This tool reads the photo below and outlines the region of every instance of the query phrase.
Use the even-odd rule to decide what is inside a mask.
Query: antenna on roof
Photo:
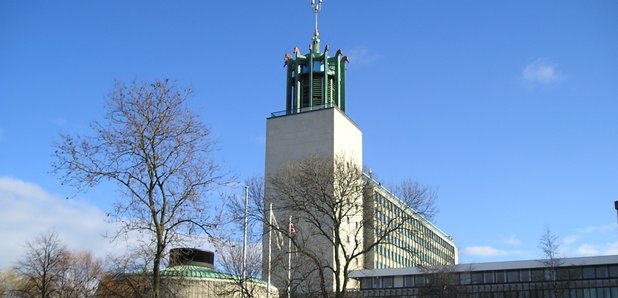
[[[315,0],[311,0],[311,5],[314,11],[315,17],[315,28],[314,37],[318,37],[319,36],[318,27],[318,14],[321,9],[323,0],[318,0],[316,4],[316,2]]]

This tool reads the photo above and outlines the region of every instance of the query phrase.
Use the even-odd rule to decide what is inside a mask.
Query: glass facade
[[[499,269],[489,270],[466,270],[460,269],[446,273],[452,278],[446,279],[435,278],[437,273],[421,273],[405,275],[371,276],[372,279],[380,278],[395,279],[399,276],[404,281],[403,286],[385,291],[384,287],[378,288],[373,287],[376,283],[369,283],[363,278],[359,278],[361,283],[361,290],[355,293],[354,297],[441,297],[486,298],[618,298],[618,256],[575,258],[578,260],[553,268],[538,266],[532,266],[528,268],[512,268],[520,267],[518,262],[508,262],[504,264],[516,266],[503,266]],[[597,264],[579,265],[587,260],[599,260],[611,262],[604,264]],[[443,293],[444,289],[449,289],[447,294]],[[474,264],[471,264],[468,268],[474,268]]]

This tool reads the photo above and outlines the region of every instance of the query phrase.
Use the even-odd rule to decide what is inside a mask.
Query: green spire
[[[314,11],[315,19],[315,28],[314,35],[312,39],[312,47],[313,51],[315,51],[319,53],[319,46],[320,38],[319,40],[318,21],[318,13],[320,12],[322,5],[322,1],[324,0],[319,0],[316,4],[315,0],[311,0],[311,4]]]
[[[345,64],[348,60],[346,56],[342,56],[342,51],[338,50],[333,58],[329,56],[328,44],[321,53],[320,50],[320,41],[318,27],[318,14],[321,9],[322,0],[312,0],[311,4],[315,14],[315,29],[309,51],[305,56],[301,54],[298,48],[294,49],[294,57],[290,54],[285,54],[285,64],[287,68],[286,109],[286,114],[291,114],[326,108],[336,107],[345,112]]]

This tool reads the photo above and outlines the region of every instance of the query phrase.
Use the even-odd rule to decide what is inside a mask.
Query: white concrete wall
[[[290,161],[305,159],[317,154],[332,157],[340,153],[353,160],[362,168],[362,134],[359,128],[340,110],[333,108],[267,119],[265,175],[269,176],[275,173]]]
[[[274,175],[290,162],[306,159],[318,155],[331,158],[342,156],[346,159],[354,161],[362,170],[362,133],[355,123],[338,109],[332,108],[268,119],[267,125],[265,173],[265,204],[267,209],[272,197],[269,192],[270,188],[267,177]],[[332,264],[332,247],[323,247],[324,255],[324,260]],[[263,251],[265,267],[267,262],[268,239],[264,236]],[[287,223],[287,216],[276,214],[280,225]],[[274,277],[276,273],[272,273],[274,286],[283,287],[282,281]],[[273,270],[285,270],[286,268],[277,267],[273,265]],[[273,248],[273,261],[278,253]],[[352,224],[356,221],[361,219],[353,219]],[[276,199],[273,204],[277,206]],[[328,285],[333,285],[331,280]],[[263,279],[267,279],[264,274]]]

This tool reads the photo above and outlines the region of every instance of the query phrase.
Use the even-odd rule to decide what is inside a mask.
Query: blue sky
[[[547,225],[561,238],[564,256],[618,254],[618,235],[613,201],[618,199],[618,1],[376,1],[326,0],[320,15],[321,42],[350,56],[347,75],[347,113],[363,130],[365,164],[386,184],[411,178],[439,189],[437,226],[453,236],[460,249],[460,262],[474,262],[538,258],[537,242]],[[25,1],[9,0],[0,2],[0,239],[0,267],[11,266],[26,239],[54,227],[72,248],[102,251],[116,250],[98,235],[108,229],[103,217],[116,193],[107,186],[79,194],[61,185],[50,171],[51,155],[60,132],[87,132],[90,121],[103,117],[103,104],[115,78],[122,81],[170,78],[195,90],[192,106],[210,126],[219,148],[214,157],[243,178],[264,173],[265,120],[271,112],[285,109],[283,56],[297,46],[306,52],[313,32],[313,16],[308,1]]]

